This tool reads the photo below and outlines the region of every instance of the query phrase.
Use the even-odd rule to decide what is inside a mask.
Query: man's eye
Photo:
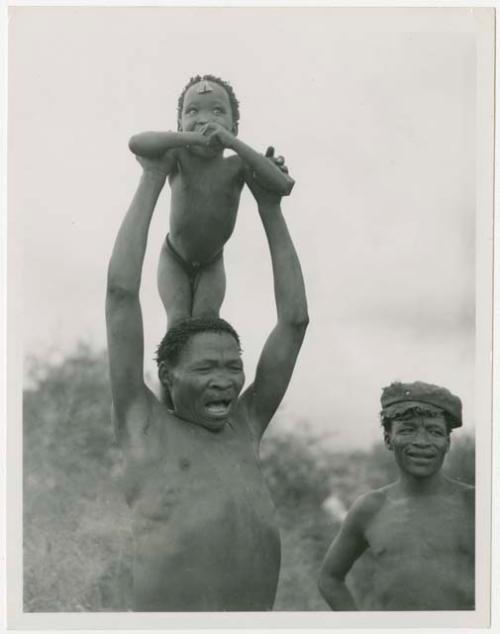
[[[194,107],[190,107],[185,110],[185,114],[189,115],[192,114],[196,113],[196,109]]]
[[[225,111],[221,108],[217,107],[213,109],[213,112],[218,115],[225,113],[223,112]]]
[[[412,419],[413,415],[414,414],[408,413],[401,413],[403,414],[398,414],[395,416],[395,420],[400,421],[408,421]]]
[[[432,435],[439,436],[444,436],[444,432],[443,434],[442,430],[436,429],[431,429],[430,432]]]

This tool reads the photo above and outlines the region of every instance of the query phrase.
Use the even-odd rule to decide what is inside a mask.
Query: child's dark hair
[[[200,318],[193,318],[184,320],[169,329],[158,347],[156,355],[156,360],[158,367],[163,361],[170,367],[174,367],[178,362],[180,354],[188,342],[194,335],[205,332],[226,333],[232,336],[237,343],[239,352],[241,352],[241,348],[239,336],[232,326],[226,321],[218,317],[204,317]]]
[[[402,415],[406,416],[413,415],[425,416],[432,417],[442,415],[445,420],[448,434],[450,434],[454,426],[453,421],[447,412],[443,410],[439,411],[427,408],[424,406],[414,406],[405,410],[405,411],[400,414],[387,415],[384,409],[380,413],[380,420],[385,433],[390,433],[393,421],[400,420]]]
[[[197,75],[191,78],[184,88],[178,100],[177,112],[178,122],[178,129],[180,130],[184,97],[188,89],[195,84],[204,81],[209,81],[217,84],[223,88],[227,92],[231,107],[234,129],[234,134],[237,134],[240,115],[239,108],[239,102],[231,85],[224,80],[216,76],[209,74]]]

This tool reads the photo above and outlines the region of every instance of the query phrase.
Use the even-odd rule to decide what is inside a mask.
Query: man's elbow
[[[331,585],[331,580],[327,573],[321,568],[317,583],[318,589],[321,595],[325,598],[330,595]]]
[[[288,315],[287,321],[290,326],[295,330],[300,333],[305,334],[306,331],[309,324],[309,316],[307,310],[297,311]]]
[[[123,283],[119,278],[108,276],[106,291],[106,297],[107,301],[112,301],[121,302],[127,299],[138,298],[138,289],[133,288]]]
[[[336,577],[322,569],[319,576],[317,584],[319,592],[332,609],[348,609],[345,599],[345,584],[344,580]]]

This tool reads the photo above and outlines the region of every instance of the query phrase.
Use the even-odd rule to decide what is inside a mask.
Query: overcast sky
[[[26,352],[47,355],[50,350],[69,351],[80,338],[102,348],[105,344],[104,293],[107,264],[118,227],[137,185],[141,169],[127,149],[128,137],[145,129],[175,129],[177,97],[191,75],[211,72],[231,82],[241,103],[240,138],[259,150],[272,143],[285,156],[297,186],[282,206],[300,257],[306,281],[311,323],[298,364],[276,425],[319,433],[335,446],[367,446],[381,435],[378,420],[380,388],[394,380],[423,380],[446,385],[463,398],[467,429],[472,429],[475,308],[475,110],[476,54],[473,16],[469,10],[334,9],[10,8],[9,34],[9,215],[22,237],[23,281],[23,338]],[[269,254],[253,198],[246,190],[242,197],[236,230],[226,249],[227,296],[220,314],[236,326],[242,338],[247,375],[250,380],[260,351],[275,319]],[[146,369],[154,379],[153,351],[164,333],[165,319],[156,288],[156,267],[160,246],[167,230],[170,191],[165,187],[152,224],[143,277],[142,299],[146,339]]]

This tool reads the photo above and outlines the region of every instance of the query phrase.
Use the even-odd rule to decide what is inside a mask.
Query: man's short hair
[[[207,332],[222,333],[226,333],[232,336],[235,340],[237,344],[239,352],[241,352],[241,348],[239,336],[232,326],[226,321],[218,317],[203,317],[201,318],[192,318],[181,321],[169,329],[157,349],[156,360],[158,367],[163,361],[169,367],[174,367],[179,360],[180,354],[192,337],[197,334]]]
[[[178,99],[177,113],[178,121],[178,129],[180,129],[180,125],[184,100],[185,94],[190,87],[202,81],[208,81],[216,84],[222,87],[228,95],[230,103],[232,114],[234,129],[234,133],[237,134],[240,115],[239,106],[239,102],[230,83],[216,76],[209,74],[197,75],[191,78],[182,91]]]

